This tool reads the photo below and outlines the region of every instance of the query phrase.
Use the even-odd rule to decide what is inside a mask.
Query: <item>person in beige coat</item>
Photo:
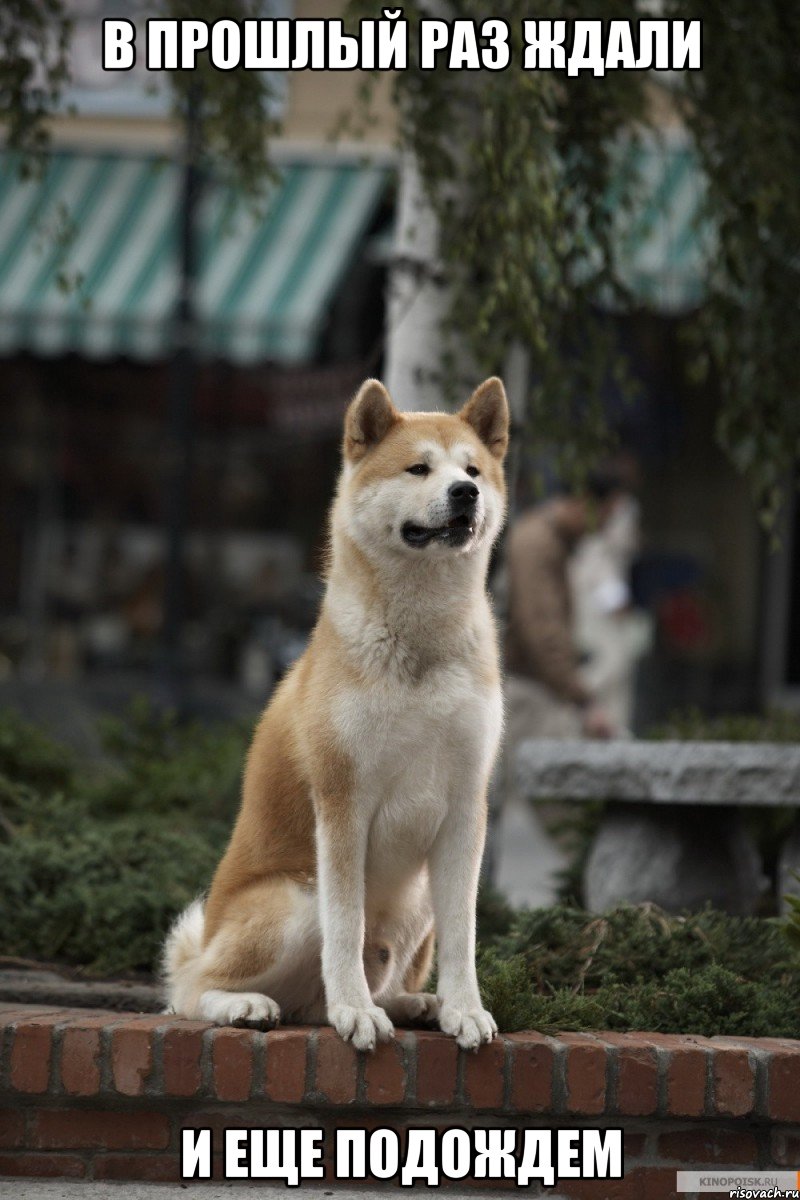
[[[513,904],[531,907],[555,902],[557,875],[564,865],[563,851],[548,833],[539,813],[533,811],[520,793],[515,780],[515,758],[520,742],[529,738],[612,737],[617,731],[610,717],[582,678],[575,638],[570,561],[583,536],[606,522],[623,487],[613,474],[593,476],[588,495],[561,494],[523,513],[510,529],[506,548],[507,630],[505,640],[505,728],[503,750],[493,788],[491,840],[486,873]]]
[[[608,520],[623,494],[620,482],[612,472],[592,476],[587,495],[561,494],[525,512],[511,528],[507,548],[508,622],[505,649],[507,676],[507,743],[514,741],[514,726],[523,723],[527,737],[610,737],[616,732],[610,717],[596,700],[581,674],[576,645],[569,561],[584,536],[593,528],[601,528]]]

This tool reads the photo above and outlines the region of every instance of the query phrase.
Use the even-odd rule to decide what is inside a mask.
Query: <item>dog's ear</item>
[[[503,383],[498,377],[491,377],[480,385],[458,415],[473,428],[481,440],[495,457],[502,460],[506,454],[509,438],[509,408]]]
[[[400,413],[396,410],[386,389],[381,382],[375,379],[369,379],[364,382],[347,410],[344,429],[344,454],[349,461],[356,462],[383,439],[388,432],[401,418]]]

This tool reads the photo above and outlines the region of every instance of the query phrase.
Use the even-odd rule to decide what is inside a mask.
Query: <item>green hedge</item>
[[[248,736],[242,727],[181,726],[139,702],[123,720],[106,720],[101,727],[106,758],[97,764],[76,763],[69,753],[10,712],[0,714],[0,947],[5,954],[41,957],[83,967],[89,974],[150,971],[156,963],[163,934],[171,918],[207,885],[226,844],[237,803],[240,772]]]
[[[504,922],[494,896],[482,929],[479,963],[483,994],[502,1029],[534,1028],[544,1032],[560,1029],[635,1029],[717,1035],[800,1037],[800,958],[790,945],[786,923],[774,918],[736,918],[710,909],[680,917],[668,916],[653,906],[625,906],[600,916],[567,905],[516,913],[506,909]]]

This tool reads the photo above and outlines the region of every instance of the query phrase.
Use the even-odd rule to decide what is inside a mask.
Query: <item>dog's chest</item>
[[[357,780],[371,787],[385,785],[387,789],[399,786],[402,780],[415,781],[424,778],[443,784],[464,757],[481,756],[481,747],[494,737],[499,716],[499,692],[476,680],[475,674],[463,663],[429,670],[418,684],[401,684],[391,679],[342,689],[337,696],[334,720],[342,747],[353,764]]]
[[[417,687],[379,686],[351,688],[341,694],[336,717],[337,732],[355,768],[356,802],[370,823],[368,871],[396,878],[425,859],[450,804],[479,787],[487,764],[494,752],[500,725],[500,695],[476,682],[473,672],[461,664],[430,672]]]

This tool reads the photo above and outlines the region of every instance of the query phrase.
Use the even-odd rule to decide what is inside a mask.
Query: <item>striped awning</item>
[[[124,355],[136,358],[158,358],[170,350],[178,280],[180,173],[176,164],[145,158],[59,152],[50,156],[42,174],[31,180],[20,179],[17,162],[7,154],[0,159],[0,355],[22,350],[53,356],[70,351],[97,358]],[[314,356],[332,299],[371,222],[388,182],[386,167],[337,163],[296,162],[282,168],[279,181],[258,204],[217,182],[206,184],[198,215],[200,253],[197,295],[200,352],[244,363],[266,360],[297,364]]]
[[[628,140],[621,146],[617,171],[620,188],[630,187],[630,203],[625,207],[615,206],[615,240],[618,274],[636,302],[657,312],[676,315],[688,311],[702,303],[709,262],[715,246],[713,230],[703,219],[704,179],[695,154],[685,134],[675,131],[672,135],[651,136]]]

